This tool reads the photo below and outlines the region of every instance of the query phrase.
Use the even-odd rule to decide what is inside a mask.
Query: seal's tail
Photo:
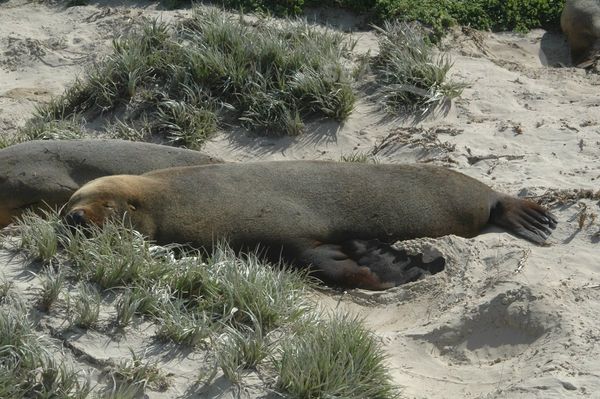
[[[555,228],[557,224],[557,219],[553,214],[543,207],[533,202],[512,197],[506,196],[502,196],[491,210],[490,223],[503,227],[523,238],[527,239],[538,244],[543,244]]]

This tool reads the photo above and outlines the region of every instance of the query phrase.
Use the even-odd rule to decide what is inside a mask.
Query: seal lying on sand
[[[600,55],[600,0],[567,0],[561,15],[561,28],[566,35],[571,49],[571,57],[574,65],[582,67],[586,67],[593,62],[594,55]]]
[[[0,229],[9,224],[14,217],[18,216],[27,208],[40,209],[46,204],[53,207],[63,205],[78,188],[89,181],[102,176],[117,174],[140,174],[156,169],[161,169],[176,166],[183,166],[216,163],[221,161],[199,152],[154,144],[115,140],[76,140],[72,141],[54,140],[52,141],[31,141],[11,146],[0,150]]]
[[[445,168],[422,165],[376,165],[314,161],[281,161],[174,168],[150,172],[140,176],[122,175],[100,178],[85,185],[73,195],[64,209],[67,223],[80,225],[101,224],[109,217],[127,217],[135,229],[161,244],[180,243],[208,249],[221,237],[227,238],[234,249],[241,250],[261,246],[273,260],[281,257],[299,267],[310,267],[320,279],[337,286],[383,289],[410,281],[443,268],[443,259],[424,264],[420,256],[409,256],[403,253],[392,254],[385,243],[422,237],[436,237],[452,234],[468,237],[476,236],[486,224],[493,223],[536,243],[543,243],[557,223],[554,216],[537,204],[498,193],[477,180]]]

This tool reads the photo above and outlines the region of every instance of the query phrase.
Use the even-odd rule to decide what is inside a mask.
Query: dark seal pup
[[[281,161],[174,168],[150,172],[140,176],[124,175],[100,178],[85,185],[72,196],[65,208],[66,220],[73,225],[101,224],[108,216],[127,217],[134,228],[159,243],[185,243],[209,249],[218,238],[226,237],[236,251],[259,246],[268,249],[271,259],[280,257],[300,267],[309,267],[323,281],[339,286],[382,289],[407,282],[443,268],[443,258],[427,264],[418,256],[390,255],[385,243],[422,237],[437,237],[452,234],[468,237],[476,236],[485,225],[493,223],[536,243],[543,243],[557,223],[554,216],[537,204],[498,193],[479,181],[457,172],[439,167],[423,165],[376,165],[314,161]]]
[[[38,209],[48,205],[52,207],[64,205],[78,188],[89,181],[102,176],[117,174],[140,174],[156,169],[172,167],[216,163],[221,161],[200,152],[153,144],[118,140],[53,140],[51,141],[30,141],[8,147],[0,150],[0,228],[4,227],[27,208]]]
[[[566,35],[571,49],[571,57],[574,65],[582,67],[586,67],[593,62],[594,57],[600,54],[600,0],[567,0],[561,15],[561,28]]]

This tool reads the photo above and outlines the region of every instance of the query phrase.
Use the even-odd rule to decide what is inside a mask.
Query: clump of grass
[[[14,286],[14,282],[9,280],[4,276],[2,275],[0,278],[0,304],[2,304],[9,300],[12,296],[12,291]]]
[[[159,368],[156,362],[144,361],[143,355],[138,355],[131,349],[131,359],[123,362],[114,367],[109,368],[106,372],[113,382],[113,391],[120,386],[136,388],[139,394],[143,393],[147,388],[154,391],[164,391],[168,389],[169,385],[168,376],[163,373]]]
[[[150,278],[156,273],[160,273],[164,266],[161,258],[153,257],[150,251],[150,244],[137,232],[126,227],[123,222],[115,221],[106,224],[101,228],[93,227],[86,231],[80,229],[72,230],[67,230],[62,238],[62,244],[65,248],[68,258],[72,261],[75,271],[80,277],[98,284],[103,289],[123,286],[140,279],[142,275]],[[88,239],[88,235],[93,239]]]
[[[157,337],[159,338],[194,347],[199,346],[206,343],[207,339],[214,333],[216,326],[209,316],[204,312],[189,309],[179,300],[170,299],[162,302],[155,311],[155,316],[159,323],[158,329],[156,333]]]
[[[21,300],[16,299],[0,307],[0,398],[27,398],[31,397],[42,398],[58,397],[71,398],[86,398],[91,390],[89,384],[80,382],[77,374],[64,362],[57,363],[52,354],[47,351],[49,343],[46,339],[35,332],[35,324],[30,320],[28,310]]]
[[[246,22],[243,17],[233,18],[216,9],[195,8],[191,17],[176,25],[147,20],[136,32],[113,41],[113,54],[89,70],[84,78],[75,82],[64,94],[38,110],[32,124],[45,124],[83,114],[92,116],[125,108],[127,112],[114,133],[138,138],[129,128],[144,119],[149,132],[181,145],[197,147],[215,132],[221,120],[230,122],[232,118],[244,126],[263,134],[300,134],[307,118],[322,117],[344,120],[352,111],[355,102],[348,57],[353,44],[340,33],[316,27],[299,20],[280,25],[265,19],[254,25]]]
[[[302,273],[292,271],[280,265],[271,265],[265,262],[255,253],[237,256],[230,247],[223,243],[217,245],[207,263],[212,267],[215,278],[219,283],[220,289],[220,295],[213,302],[213,311],[220,311],[223,317],[232,316],[231,322],[246,325],[258,324],[265,333],[277,327],[293,322],[312,309],[312,304],[305,299],[304,295],[307,285],[307,281]]]
[[[148,291],[143,288],[137,287],[133,287],[125,290],[115,304],[115,309],[117,314],[116,319],[116,323],[121,327],[126,327],[132,322],[133,318],[136,314],[150,314],[157,308],[156,300]]]
[[[320,322],[313,328],[304,330],[299,336],[293,336],[283,343],[281,350],[281,358],[278,363],[278,379],[276,384],[278,389],[293,397],[311,398],[316,397],[369,398],[389,398],[398,397],[385,364],[385,355],[374,337],[357,318],[339,313],[328,320]]]
[[[25,126],[19,129],[17,133],[17,137],[20,137],[20,141],[39,140],[70,140],[79,139],[85,136],[85,133],[83,127],[84,122],[76,115],[66,119],[53,120],[33,119],[28,121]]]
[[[243,370],[264,366],[279,373],[277,387],[281,392],[296,397],[373,397],[384,398],[393,397],[395,393],[384,365],[384,357],[374,338],[357,319],[342,315],[335,316],[329,321],[318,321],[311,302],[306,298],[306,281],[303,275],[283,268],[276,268],[264,262],[255,254],[238,256],[225,243],[218,243],[209,256],[179,248],[153,246],[119,222],[110,221],[101,228],[88,231],[57,229],[67,258],[76,263],[90,253],[97,254],[74,266],[73,277],[81,280],[78,294],[68,297],[68,316],[72,324],[87,328],[97,324],[102,297],[91,282],[106,281],[106,288],[125,289],[117,301],[117,323],[122,326],[128,325],[136,314],[145,314],[157,323],[157,337],[192,346],[216,343],[213,356],[226,377],[235,382],[241,381]],[[103,395],[114,398],[137,397],[146,389],[164,389],[166,383],[156,366],[134,355],[133,359],[110,370],[109,374],[115,382]],[[86,391],[68,382],[73,380],[71,375],[52,366],[45,373],[48,387],[67,386],[74,392]],[[118,268],[124,260],[129,266],[107,280],[99,279],[94,264],[105,262]],[[5,334],[0,311],[0,345]],[[106,260],[110,255],[106,248],[113,248],[112,256],[121,260]],[[3,393],[2,377],[0,373],[0,398]]]
[[[98,323],[102,298],[99,292],[93,285],[86,283],[82,283],[79,287],[79,291],[77,296],[73,298],[69,298],[69,311],[71,320],[71,324],[85,329],[93,327]]]
[[[241,381],[240,371],[243,369],[253,369],[271,354],[273,345],[264,333],[260,324],[252,315],[249,315],[254,322],[252,326],[244,326],[239,329],[226,327],[219,340],[216,351],[217,362],[226,377],[232,382],[237,383]]]
[[[38,307],[44,311],[48,311],[51,307],[58,299],[61,292],[64,286],[65,280],[65,276],[61,269],[56,270],[50,266],[40,277],[41,279],[41,284],[40,297],[38,300]]]
[[[58,213],[51,211],[43,212],[44,218],[41,218],[32,211],[28,210],[19,217],[16,224],[21,236],[20,247],[31,258],[47,264],[51,263],[55,258],[57,254],[59,246],[59,240],[56,231],[59,221]]]
[[[446,76],[452,65],[447,55],[435,55],[434,50],[418,26],[399,22],[386,22],[382,28],[376,27],[379,37],[380,53],[375,61],[378,77],[383,86],[383,98],[387,107],[393,111],[403,110],[415,108],[424,113],[431,111],[448,101],[460,95],[466,85],[448,80]]]
[[[217,125],[217,117],[214,111],[197,107],[184,101],[168,100],[159,104],[157,114],[158,120],[157,124],[160,130],[165,130],[167,138],[173,143],[184,146],[188,148],[197,148],[216,131]]]
[[[343,162],[366,163],[378,164],[379,162],[378,158],[370,153],[357,151],[358,152],[354,152],[346,154],[342,154],[340,157],[340,161]]]

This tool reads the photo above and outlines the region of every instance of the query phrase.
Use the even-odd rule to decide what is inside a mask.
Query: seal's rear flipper
[[[543,207],[533,202],[506,196],[502,196],[491,210],[490,222],[505,228],[514,233],[520,236],[538,244],[543,244],[550,235],[557,224],[557,220],[555,216]]]
[[[339,245],[335,244],[322,244],[304,251],[298,260],[301,264],[308,264],[317,277],[330,284],[351,288],[361,288],[373,290],[381,290],[421,279],[425,276],[443,271],[445,264],[444,258],[439,257],[428,263],[423,262],[422,255],[409,255],[404,251],[396,250],[389,245],[378,240],[349,240]]]

